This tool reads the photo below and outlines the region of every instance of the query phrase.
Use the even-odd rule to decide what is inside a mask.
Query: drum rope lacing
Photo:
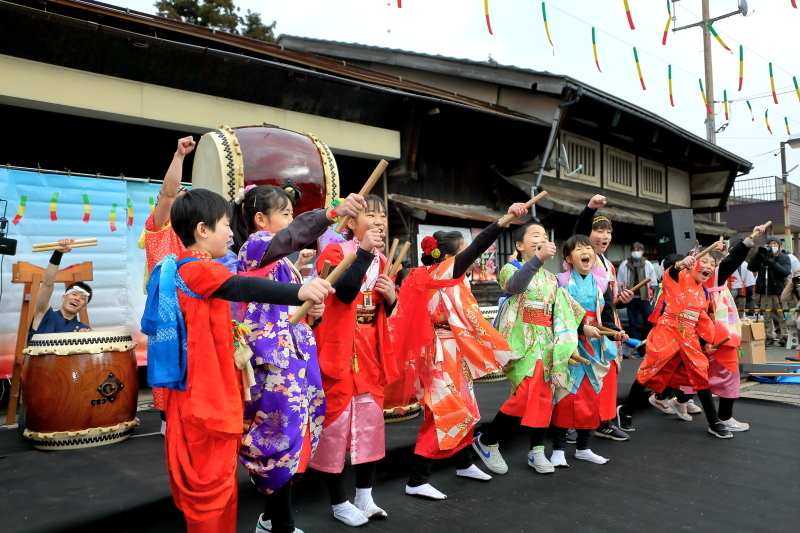
[[[117,337],[99,337],[85,338],[85,337],[70,339],[58,339],[32,340],[28,343],[28,347],[46,347],[64,345],[82,345],[101,344],[123,342],[132,342],[132,337],[128,336],[119,336]]]
[[[220,130],[212,130],[213,133],[219,136],[221,144],[222,144],[225,150],[225,157],[227,161],[226,165],[229,169],[227,173],[228,179],[228,185],[229,189],[228,194],[228,198],[234,198],[236,194],[235,180],[234,173],[235,169],[232,151],[226,135]]]

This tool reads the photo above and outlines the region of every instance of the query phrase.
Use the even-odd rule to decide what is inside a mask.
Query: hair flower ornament
[[[430,236],[427,236],[422,240],[421,245],[422,250],[425,255],[429,255],[436,259],[440,258],[441,252],[438,248],[438,243],[436,239]]]

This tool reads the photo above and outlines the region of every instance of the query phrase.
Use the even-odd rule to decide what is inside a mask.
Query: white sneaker
[[[503,474],[507,473],[508,469],[507,465],[499,451],[499,444],[489,446],[481,443],[480,438],[482,434],[478,432],[473,441],[472,446],[489,470],[498,474]]]
[[[668,405],[668,400],[662,400],[658,399],[656,393],[652,393],[649,398],[649,403],[661,411],[666,414],[675,414],[675,411]]]
[[[166,421],[162,421],[161,424],[160,434],[163,436],[165,436],[166,432]]]
[[[683,420],[687,421],[691,421],[692,417],[687,411],[687,407],[688,401],[686,404],[678,402],[677,399],[674,398],[667,401],[668,405],[674,410],[676,415]]]
[[[693,399],[689,399],[686,405],[688,414],[700,414],[703,412],[701,408],[694,403]]]
[[[442,500],[447,499],[447,496],[436,489],[429,484],[428,483],[415,487],[406,486],[405,490],[406,494],[428,499],[433,500]]]
[[[552,454],[550,459],[550,463],[555,467],[570,467],[566,461],[565,456],[563,450],[554,450]]]
[[[461,477],[465,477],[476,480],[481,481],[488,481],[492,479],[492,477],[480,470],[477,466],[473,464],[469,468],[465,469],[456,469],[456,475]]]
[[[357,488],[356,491],[356,496],[354,501],[354,505],[363,512],[368,519],[375,518],[385,518],[389,515],[385,511],[376,505],[372,497],[372,489],[370,488],[365,489]]]
[[[536,470],[538,473],[545,474],[553,473],[555,469],[553,464],[546,458],[543,446],[536,446],[528,454],[528,465]]]
[[[332,506],[334,517],[349,526],[360,526],[369,522],[369,519],[365,516],[364,512],[348,501]]]
[[[263,514],[259,516],[255,533],[260,533],[271,532],[271,520],[265,520],[267,521],[262,520],[263,518]]]
[[[730,419],[721,421],[725,428],[732,432],[741,432],[749,430],[750,427],[749,424],[737,421],[735,418],[731,417]]]
[[[597,464],[604,464],[608,462],[608,459],[598,455],[593,452],[589,449],[584,450],[576,450],[575,456],[576,458]]]

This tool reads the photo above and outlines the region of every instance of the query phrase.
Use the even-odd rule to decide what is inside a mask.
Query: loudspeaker
[[[689,209],[675,209],[661,213],[653,214],[653,219],[659,259],[663,259],[671,253],[687,254],[695,244],[696,238],[693,211]]]

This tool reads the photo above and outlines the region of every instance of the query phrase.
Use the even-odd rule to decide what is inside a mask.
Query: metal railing
[[[737,180],[734,184],[729,200],[729,204],[744,204],[771,201],[778,201],[783,199],[783,191],[782,180],[776,176],[763,177],[741,180]],[[789,201],[800,204],[800,186],[790,183],[788,185]]]

